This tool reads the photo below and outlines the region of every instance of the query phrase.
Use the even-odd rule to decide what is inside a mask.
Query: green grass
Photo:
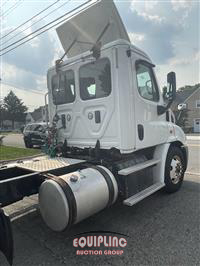
[[[41,154],[41,151],[36,149],[29,149],[21,148],[6,146],[0,146],[0,160],[9,160],[13,159],[24,158],[29,156],[33,156],[39,154]]]
[[[8,135],[17,134],[22,134],[22,132],[20,131],[0,131],[0,136],[6,135],[4,136]]]

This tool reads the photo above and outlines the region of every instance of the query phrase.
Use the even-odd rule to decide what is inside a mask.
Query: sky
[[[155,71],[161,88],[166,84],[166,76],[168,72],[175,71],[177,76],[177,87],[188,85],[193,85],[200,82],[200,2],[189,0],[165,0],[155,1],[125,0],[114,0],[133,44],[137,46],[148,54],[156,66]],[[39,106],[44,104],[44,95],[47,91],[46,80],[46,75],[48,68],[54,65],[55,60],[61,57],[64,53],[54,29],[53,29],[9,53],[0,57],[0,99],[6,96],[11,89],[23,100],[28,107],[30,111]],[[49,1],[45,0],[0,0],[0,51],[13,42],[33,32],[38,28],[69,11],[84,2],[84,0],[56,0]],[[47,11],[5,37],[5,35],[51,4],[54,4]],[[53,11],[61,5],[61,8],[54,12]],[[49,15],[45,18],[41,18],[47,15]]]

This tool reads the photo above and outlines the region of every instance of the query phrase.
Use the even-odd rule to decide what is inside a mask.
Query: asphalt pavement
[[[18,147],[25,148],[24,142],[23,139],[23,135],[21,134],[8,134],[8,136],[7,134],[3,140],[3,144],[9,146]]]
[[[15,251],[14,266],[35,266],[42,265],[46,266],[79,265],[140,265],[183,265],[187,266],[200,265],[200,177],[199,162],[200,140],[190,139],[188,143],[190,155],[189,164],[183,185],[179,192],[172,194],[167,194],[163,191],[158,192],[132,207],[127,207],[119,203],[95,215],[72,227],[70,232],[56,233],[47,228],[40,216],[37,203],[37,196],[33,196],[10,206],[6,207],[6,211],[11,215],[15,245]],[[120,256],[83,256],[76,256],[76,250],[73,246],[73,236],[79,233],[100,230],[112,231],[128,235],[127,240],[127,245],[124,249],[124,254]],[[0,254],[0,265],[4,266],[8,265],[4,258]]]

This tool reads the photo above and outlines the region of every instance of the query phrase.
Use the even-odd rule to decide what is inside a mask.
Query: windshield
[[[75,101],[75,83],[74,72],[71,70],[67,70],[69,71],[62,72],[52,77],[52,89],[53,101],[55,105],[59,105],[64,104],[71,103]]]

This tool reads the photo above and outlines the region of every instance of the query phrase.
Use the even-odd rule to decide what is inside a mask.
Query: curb
[[[200,140],[200,135],[186,135],[186,139],[189,140]]]

